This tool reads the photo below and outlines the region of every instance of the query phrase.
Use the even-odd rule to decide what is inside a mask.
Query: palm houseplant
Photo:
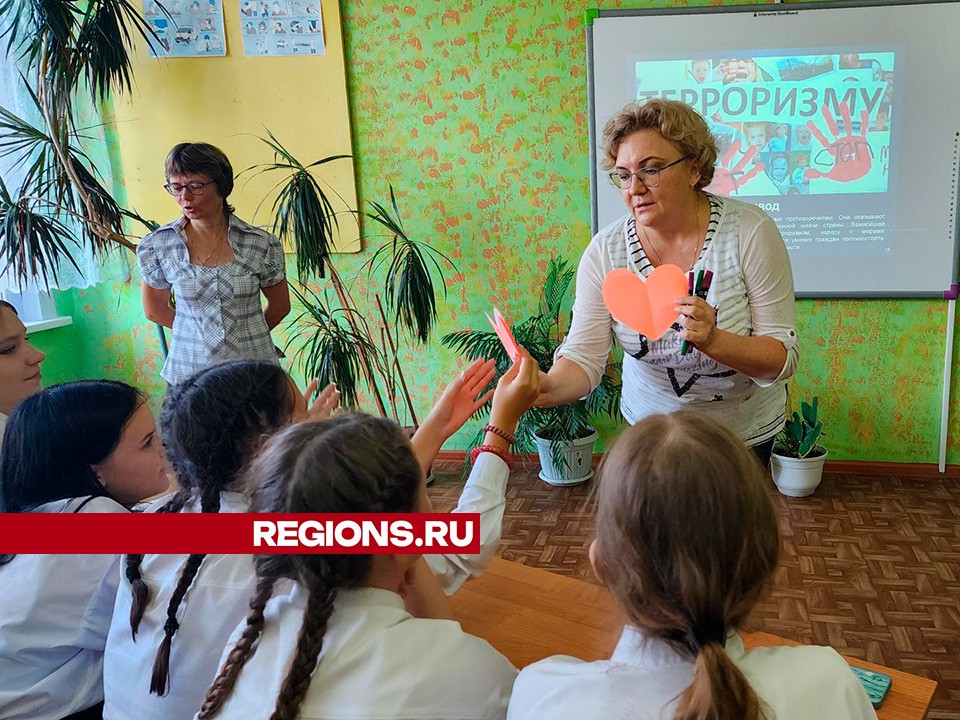
[[[548,408],[534,407],[525,414],[518,424],[515,447],[519,452],[528,453],[537,448],[541,463],[540,478],[552,485],[574,485],[587,481],[593,474],[591,461],[597,433],[591,422],[601,415],[619,419],[620,384],[616,365],[610,363],[597,388],[585,398],[571,404]],[[543,371],[549,371],[553,364],[554,352],[567,330],[565,320],[569,315],[568,294],[575,272],[566,260],[551,258],[535,313],[514,323],[512,329],[517,343],[527,350]],[[445,335],[440,342],[471,359],[484,357],[496,359],[497,379],[510,368],[511,361],[494,331],[463,330]]]
[[[775,440],[771,457],[771,471],[773,479],[779,491],[785,495],[795,497],[803,497],[811,495],[821,483],[823,467],[828,453],[818,442],[823,435],[823,423],[818,416],[818,397],[814,396],[811,403],[801,402],[800,412],[794,411],[791,418],[786,421],[784,428]]]
[[[99,255],[117,246],[132,250],[136,246],[123,231],[126,217],[146,222],[117,202],[87,150],[90,127],[80,127],[80,107],[99,107],[112,93],[131,90],[131,47],[137,34],[149,43],[157,39],[136,5],[128,0],[0,0],[0,40],[5,52],[5,62],[19,69],[26,101],[22,116],[7,107],[0,108],[0,153],[9,169],[0,180],[0,252],[5,270],[22,288],[32,281],[45,287],[57,279],[57,268],[69,264],[80,270],[73,254],[80,249]]]
[[[346,155],[336,155],[303,164],[270,131],[261,139],[273,153],[273,162],[248,169],[257,173],[279,174],[278,193],[272,205],[274,233],[295,245],[298,282],[290,288],[301,309],[291,322],[290,342],[306,376],[337,384],[344,406],[357,409],[364,399],[373,403],[380,414],[416,428],[419,422],[400,359],[405,345],[425,345],[437,321],[437,296],[440,287],[446,295],[446,269],[455,270],[449,259],[434,248],[410,237],[404,229],[392,185],[389,204],[371,202],[366,210],[347,209],[343,210],[375,230],[363,235],[364,239],[380,243],[360,271],[364,279],[345,280],[332,260],[331,250],[340,221],[332,200],[327,196],[319,169],[329,162],[350,158]],[[351,291],[361,286],[362,294]]]

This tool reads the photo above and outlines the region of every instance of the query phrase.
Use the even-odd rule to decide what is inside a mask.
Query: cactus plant
[[[822,421],[818,419],[818,397],[814,395],[812,403],[801,402],[801,409],[799,413],[794,411],[792,417],[786,421],[784,428],[777,437],[774,447],[774,452],[784,457],[806,458],[814,451],[814,456],[823,454],[823,449],[817,445],[817,441],[824,435]]]

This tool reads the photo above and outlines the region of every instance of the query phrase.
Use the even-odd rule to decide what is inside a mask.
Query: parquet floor
[[[843,653],[934,679],[939,685],[928,717],[935,720],[960,720],[960,479],[950,479],[828,474],[815,495],[806,499],[785,498],[770,487],[778,511],[783,539],[782,559],[771,594],[756,608],[747,629],[766,631],[801,642],[831,645]],[[586,553],[594,528],[589,484],[575,488],[552,488],[538,479],[536,466],[518,466],[510,478],[500,554],[506,559],[593,581]],[[453,509],[462,487],[459,463],[444,463],[435,467],[436,480],[429,492],[438,511]]]

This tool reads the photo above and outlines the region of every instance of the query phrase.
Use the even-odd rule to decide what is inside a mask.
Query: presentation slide
[[[874,256],[895,252],[897,191],[899,91],[903,47],[862,47],[755,50],[748,48],[635,61],[636,99],[658,97],[679,100],[693,106],[707,121],[718,142],[719,155],[710,192],[745,199],[760,206],[774,218],[793,257]]]

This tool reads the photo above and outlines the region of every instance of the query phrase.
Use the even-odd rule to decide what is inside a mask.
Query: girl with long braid
[[[136,717],[143,720],[189,717],[195,713],[217,670],[217,660],[233,628],[244,618],[255,575],[250,556],[127,555],[104,661],[105,719]],[[246,512],[249,505],[238,484],[239,475],[271,435],[289,423],[323,417],[337,404],[340,395],[329,386],[309,411],[304,396],[299,395],[293,382],[277,365],[250,361],[233,361],[205,369],[171,391],[161,421],[168,456],[184,490],[165,502],[159,512]],[[479,556],[452,555],[431,557],[431,567],[449,592],[472,574],[479,574],[488,564],[499,541],[508,468],[502,458],[481,456],[466,486],[458,511],[481,513],[481,552]],[[493,394],[481,392],[493,377],[493,363],[476,361],[449,385],[412,441],[422,466],[428,468],[441,444],[464,424]],[[412,592],[409,599],[411,611],[420,612],[421,592]]]
[[[516,670],[486,642],[463,632],[458,623],[443,619],[417,618],[405,611],[403,595],[412,585],[437,582],[414,555],[258,555],[257,580],[246,622],[238,628],[197,718],[374,718],[381,720],[503,719]],[[251,511],[261,513],[398,513],[422,510],[427,504],[422,468],[400,428],[392,421],[361,415],[342,415],[323,422],[299,424],[276,435],[249,469],[247,481],[252,490]],[[499,382],[491,411],[508,434],[539,394],[537,366],[526,354]],[[443,594],[435,593],[434,617],[449,617],[449,607]],[[495,446],[483,446],[486,454],[499,455]]]
[[[250,555],[126,555],[122,567],[123,577],[117,595],[104,666],[105,718],[185,718],[195,713],[204,691],[216,671],[216,659],[234,626],[245,615],[243,598],[252,590],[254,573]],[[204,369],[171,390],[160,420],[168,458],[182,489],[157,503],[156,512],[247,512],[247,499],[239,492],[238,477],[266,438],[293,420],[330,415],[339,398],[332,385],[325,389],[310,410],[291,379],[278,365],[257,361],[232,361]]]
[[[628,621],[611,659],[591,663],[560,655],[529,666],[519,674],[510,703],[508,720],[621,720],[641,718],[684,720],[874,720],[876,716],[865,692],[843,659],[832,648],[816,646],[745,649],[738,632],[770,581],[778,561],[779,533],[775,511],[766,490],[769,482],[756,457],[731,431],[699,412],[683,411],[668,415],[651,415],[624,431],[606,457],[600,470],[597,535],[589,551],[595,573],[616,599]]]

